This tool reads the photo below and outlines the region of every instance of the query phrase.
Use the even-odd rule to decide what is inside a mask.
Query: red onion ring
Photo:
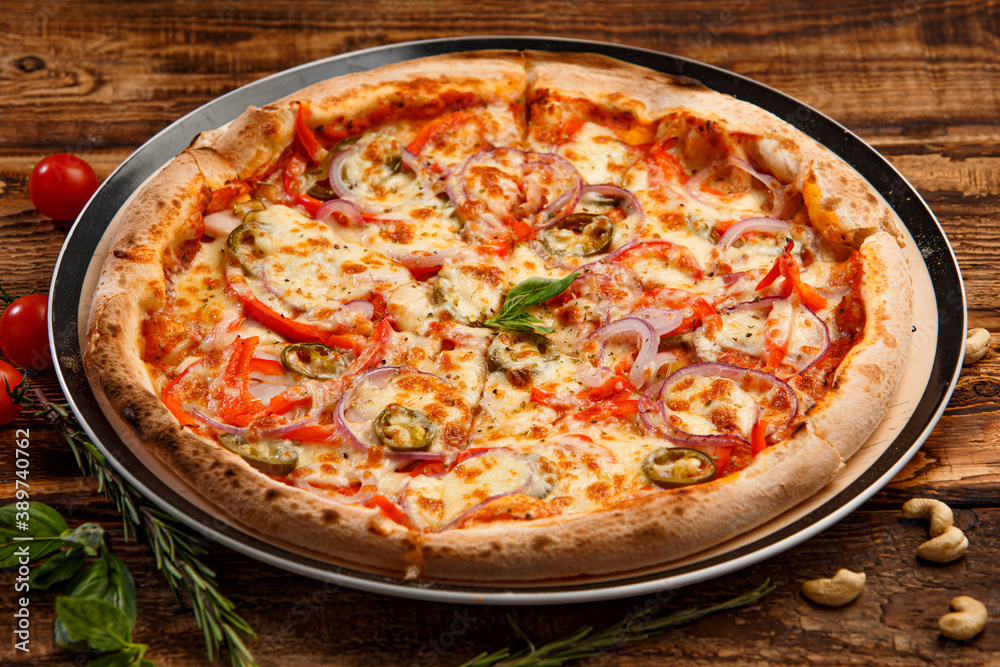
[[[745,368],[719,362],[701,362],[681,368],[666,378],[661,388],[658,396],[659,402],[663,404],[671,386],[685,377],[721,377],[731,381],[742,387],[742,383],[748,378],[754,378],[768,385],[773,389],[785,393],[789,407],[786,424],[791,422],[798,410],[798,399],[793,389],[785,382],[772,374],[757,370]]]
[[[786,186],[772,176],[764,174],[759,171],[748,161],[732,156],[728,156],[727,163],[744,171],[765,185],[772,192],[772,208],[771,215],[775,217],[779,218],[784,214],[787,207]]]
[[[653,325],[643,319],[632,317],[626,317],[601,327],[588,337],[602,343],[612,336],[628,333],[635,333],[639,338],[639,349],[629,374],[629,379],[635,387],[641,387],[645,381],[643,372],[656,354],[659,338],[656,334]]]
[[[738,238],[748,233],[755,232],[773,233],[786,232],[791,236],[792,225],[790,223],[772,218],[761,217],[743,219],[731,226],[719,240],[716,246],[726,251]]]
[[[384,387],[391,375],[406,374],[422,375],[434,378],[447,385],[447,382],[439,376],[403,366],[385,366],[356,375],[352,378],[350,386],[342,395],[336,405],[334,415],[334,423],[337,429],[349,444],[360,451],[368,451],[368,445],[357,436],[351,428],[345,413],[349,402],[353,397],[356,391],[364,382],[383,383],[378,387]]]
[[[317,212],[316,219],[324,222],[332,226],[333,223],[340,224],[334,216],[341,215],[346,217],[350,226],[363,226],[365,223],[361,213],[355,204],[345,199],[332,199],[323,204]]]
[[[196,408],[191,410],[191,416],[218,431],[244,438],[248,436],[249,432],[249,428],[245,427],[237,427],[229,425],[207,416],[198,409]]]
[[[464,510],[453,519],[438,529],[440,531],[444,531],[458,525],[485,505],[499,498],[513,495],[526,493],[532,487],[534,472],[529,472],[525,482],[521,486],[514,489],[493,495],[484,500],[469,507]],[[458,465],[463,465],[467,462],[484,455],[499,452],[497,451],[506,452],[518,459],[523,460],[530,471],[531,467],[524,455],[506,448],[493,448],[472,455],[463,461]]]

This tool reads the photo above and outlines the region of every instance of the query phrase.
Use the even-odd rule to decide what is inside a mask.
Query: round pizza
[[[912,294],[898,219],[867,182],[830,151],[772,114],[693,82],[596,55],[493,51],[455,54],[405,62],[318,83],[199,136],[146,184],[125,208],[92,305],[84,362],[93,385],[145,446],[208,501],[256,533],[353,565],[429,580],[513,582],[626,572],[667,563],[729,540],[794,507],[824,487],[881,421],[899,382],[910,342]]]

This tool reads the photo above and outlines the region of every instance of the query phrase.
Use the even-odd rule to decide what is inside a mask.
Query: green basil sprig
[[[534,276],[526,279],[510,290],[499,313],[485,322],[485,326],[525,331],[533,331],[542,335],[553,333],[554,329],[545,325],[542,321],[524,310],[529,306],[549,300],[562,293],[580,274],[574,273],[558,280]]]
[[[71,530],[58,511],[42,503],[30,502],[28,506],[28,521],[16,522],[14,517],[24,512],[13,503],[0,508],[0,567],[12,567],[19,564],[22,550],[27,546],[29,562],[43,561],[29,573],[28,582],[30,589],[45,590],[62,581],[70,580],[63,595],[56,598],[55,638],[58,645],[79,652],[103,654],[90,664],[107,667],[121,666],[150,667],[155,664],[144,657],[149,646],[132,642],[131,634],[137,615],[135,583],[127,568],[106,546],[104,529],[96,523],[85,523]],[[89,566],[84,567],[88,558],[97,558]],[[32,537],[30,541],[16,538]]]

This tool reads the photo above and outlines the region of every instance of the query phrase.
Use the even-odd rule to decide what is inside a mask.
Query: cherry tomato
[[[7,390],[8,385],[12,392],[23,380],[22,376],[16,368],[5,362],[0,361],[0,426],[4,425],[14,420],[23,410],[23,406],[14,402]],[[3,383],[6,379],[6,385]]]
[[[31,294],[17,299],[8,306],[0,317],[0,350],[10,361],[19,366],[33,370],[39,371],[52,367],[47,322],[48,300],[47,295]]]
[[[55,154],[42,159],[33,169],[29,178],[29,196],[35,207],[43,214],[55,220],[70,221],[76,218],[98,186],[98,180],[94,171],[87,162],[76,156],[68,154]]]

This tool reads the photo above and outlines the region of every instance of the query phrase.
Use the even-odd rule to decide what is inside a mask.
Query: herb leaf
[[[82,548],[74,545],[70,548],[52,555],[43,563],[32,570],[28,578],[28,584],[32,590],[46,590],[56,583],[69,579],[77,573],[85,562],[87,555]]]
[[[116,651],[131,644],[131,636],[132,622],[124,611],[107,601],[93,598],[58,596],[55,603],[57,617],[66,629],[66,636],[71,642],[84,641],[94,650],[100,652]]]
[[[43,503],[28,502],[27,519],[23,519],[24,510],[18,510],[16,506],[22,503],[11,503],[0,508],[0,568],[14,567],[19,564],[18,551],[27,546],[30,563],[63,547],[63,542],[58,538],[69,526],[57,511]],[[15,537],[33,537],[31,541],[14,541]],[[26,524],[27,530],[22,529]]]
[[[67,529],[60,536],[63,540],[80,545],[87,555],[94,556],[98,555],[98,549],[104,546],[104,537],[105,531],[101,526],[95,523],[85,523],[72,530]]]
[[[538,318],[525,311],[525,307],[549,300],[562,293],[580,274],[574,273],[558,280],[533,276],[526,279],[510,290],[499,313],[485,322],[485,326],[515,330],[528,330],[543,334],[553,333],[554,329],[548,327]]]

